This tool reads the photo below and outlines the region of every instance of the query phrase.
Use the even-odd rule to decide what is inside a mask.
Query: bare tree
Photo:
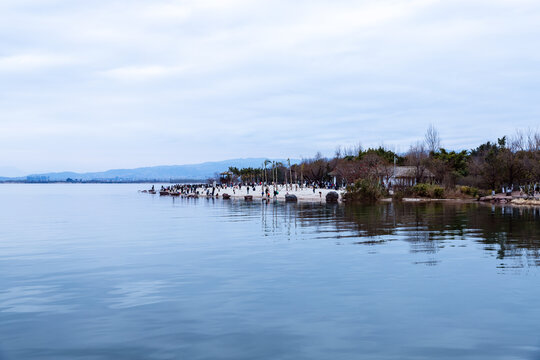
[[[523,171],[523,164],[520,160],[520,152],[524,150],[525,144],[523,131],[517,130],[514,136],[507,138],[506,146],[500,154],[501,155],[499,160],[504,166],[505,179],[508,185],[513,185],[516,181],[519,183],[521,179]]]
[[[508,148],[514,152],[520,151],[524,151],[526,148],[527,144],[527,140],[522,130],[518,129],[516,129],[514,136],[509,137],[508,140]]]
[[[428,156],[424,143],[419,141],[415,144],[411,146],[406,156],[407,165],[414,167],[415,177],[416,182],[418,183],[422,182],[425,176]]]
[[[324,158],[320,152],[316,152],[318,153],[312,158],[308,159],[304,159],[301,164],[302,170],[302,175],[306,177],[308,180],[319,184],[328,179],[329,167],[329,161],[325,158]]]
[[[345,157],[353,157],[357,156],[361,153],[363,149],[361,144],[360,142],[356,144],[356,145],[348,147],[342,149],[341,154]]]
[[[533,130],[529,128],[527,132],[526,145],[526,150],[530,152],[536,152],[540,151],[540,132],[536,131]]]
[[[339,159],[334,169],[334,174],[336,175],[347,183],[350,184],[354,183],[358,179],[366,177],[367,171],[366,167],[364,163],[357,159]]]
[[[425,137],[425,144],[429,152],[437,152],[441,147],[441,142],[439,134],[435,127],[431,124],[426,132]]]

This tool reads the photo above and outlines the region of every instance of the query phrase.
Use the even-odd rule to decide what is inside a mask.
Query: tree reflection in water
[[[262,217],[263,231],[267,233],[278,232],[286,232],[290,239],[300,237],[302,231],[317,233],[316,238],[333,240],[340,244],[380,245],[393,241],[407,241],[410,245],[410,252],[432,254],[432,259],[420,263],[434,265],[438,262],[434,256],[447,247],[466,246],[473,244],[482,244],[484,250],[500,259],[500,267],[540,266],[540,209],[494,206],[475,203],[386,203],[371,205],[347,205],[302,203],[294,204],[272,203],[262,205]],[[512,259],[512,264],[507,264],[503,260]]]

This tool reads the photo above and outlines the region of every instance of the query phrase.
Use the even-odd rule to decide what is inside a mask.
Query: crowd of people
[[[341,189],[333,183],[320,183],[310,182],[289,184],[279,183],[217,183],[215,182],[211,184],[207,183],[191,184],[176,184],[167,186],[162,185],[159,191],[160,195],[170,195],[194,197],[202,196],[209,197],[219,197],[225,194],[229,196],[253,196],[265,199],[277,198],[280,194],[284,195],[291,194],[311,194],[316,197],[323,198],[323,192]],[[154,192],[154,185],[148,192]]]

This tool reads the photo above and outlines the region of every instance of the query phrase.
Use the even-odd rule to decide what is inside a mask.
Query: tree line
[[[349,185],[361,180],[377,181],[383,183],[395,174],[395,167],[407,166],[416,184],[428,181],[448,189],[460,185],[498,191],[503,187],[522,187],[528,189],[533,189],[540,181],[540,133],[536,131],[517,131],[513,136],[504,136],[494,141],[489,141],[469,150],[452,150],[442,147],[438,131],[430,125],[423,140],[412,144],[406,152],[400,154],[384,146],[364,149],[359,145],[351,148],[338,147],[333,157],[327,158],[318,153],[314,157],[302,159],[300,163],[288,164],[272,162],[268,160],[258,168],[229,168],[230,172],[244,182],[258,183],[262,182],[295,183],[300,184],[307,183],[321,185],[335,182],[339,185]]]

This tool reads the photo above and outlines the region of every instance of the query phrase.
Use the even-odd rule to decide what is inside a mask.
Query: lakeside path
[[[326,201],[326,194],[332,191],[336,191],[339,195],[339,201],[341,202],[344,190],[321,189],[317,188],[314,193],[312,188],[307,188],[301,189],[299,186],[297,191],[295,186],[287,191],[285,185],[278,185],[277,188],[278,194],[275,199],[285,201],[285,194],[291,194],[297,196],[298,201]],[[254,192],[252,187],[249,188],[249,194],[247,191],[247,187],[243,185],[241,189],[230,187],[223,189],[216,189],[216,194],[218,194],[220,198],[225,194],[229,195],[233,198],[243,198],[247,195],[252,195],[254,199],[263,199],[262,190],[262,186],[255,186],[256,190]],[[200,196],[206,196],[206,190],[202,188],[198,188]],[[273,194],[274,186],[270,185],[268,187],[270,191],[270,198],[274,199]]]

